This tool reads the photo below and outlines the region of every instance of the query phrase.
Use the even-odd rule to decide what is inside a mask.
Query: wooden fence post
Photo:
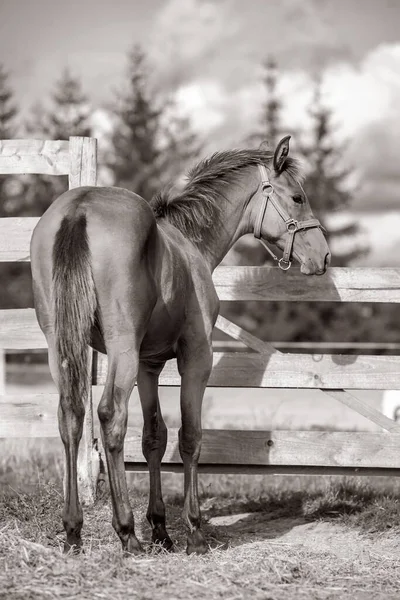
[[[0,396],[5,394],[5,377],[6,363],[5,361],[6,359],[4,350],[0,348]]]
[[[85,400],[85,417],[83,431],[78,457],[78,482],[80,498],[83,504],[90,504],[95,501],[97,484],[100,471],[100,456],[98,451],[97,440],[94,439],[93,420],[92,379],[93,352],[89,347],[88,352],[88,396]],[[69,173],[69,189],[84,186],[95,186],[97,181],[97,139],[84,137],[69,137],[70,164]]]

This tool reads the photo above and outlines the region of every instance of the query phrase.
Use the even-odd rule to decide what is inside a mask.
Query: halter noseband
[[[277,261],[280,269],[285,271],[289,269],[291,265],[291,258],[295,234],[299,231],[314,228],[324,229],[316,218],[300,222],[290,217],[273,196],[274,189],[269,180],[267,171],[264,165],[258,165],[261,176],[261,181],[263,198],[261,207],[254,228],[254,237],[260,241],[270,254],[275,261]],[[284,221],[287,229],[288,234],[282,258],[279,259],[267,245],[261,237],[261,230],[267,207],[268,201],[270,201]]]

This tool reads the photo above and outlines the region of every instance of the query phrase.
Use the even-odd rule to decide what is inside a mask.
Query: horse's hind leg
[[[128,402],[136,380],[139,365],[138,354],[139,345],[134,336],[121,336],[117,343],[106,344],[109,364],[107,378],[103,394],[98,407],[98,413],[101,424],[102,437],[108,469],[113,511],[113,517],[112,524],[120,539],[125,552],[132,554],[137,554],[143,551],[141,546],[135,535],[133,512],[129,501],[124,461],[124,441],[127,428]]]
[[[59,429],[65,452],[65,483],[63,517],[63,522],[66,533],[66,540],[63,551],[67,552],[72,548],[76,553],[81,547],[81,532],[83,521],[83,514],[78,495],[77,468],[78,449],[82,434],[85,411],[83,399],[77,397],[73,399],[66,394],[62,384],[62,379],[59,375],[57,364],[57,358],[54,337],[53,335],[47,335],[49,358],[49,366],[53,379],[59,390],[59,400],[58,415]]]
[[[142,443],[143,453],[148,464],[150,477],[150,492],[147,518],[152,528],[152,541],[161,545],[168,550],[173,550],[173,544],[166,530],[165,507],[162,496],[160,466],[167,446],[167,429],[161,413],[158,395],[158,379],[164,363],[157,368],[150,368],[145,364],[141,363],[139,368],[138,387],[144,419],[144,423]]]

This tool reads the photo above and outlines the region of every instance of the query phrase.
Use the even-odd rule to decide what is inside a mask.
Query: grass
[[[62,456],[58,441],[42,441],[41,445],[18,447],[11,452],[5,443],[0,448],[3,458],[0,462],[0,597],[15,600],[43,598],[90,599],[121,598],[196,600],[203,598],[212,600],[249,598],[268,600],[363,598],[399,598],[400,535],[400,481],[383,478],[357,478],[246,476],[200,476],[200,490],[205,533],[212,549],[206,557],[185,556],[185,532],[180,516],[182,505],[182,475],[164,474],[163,479],[169,529],[177,548],[177,554],[158,553],[150,544],[150,530],[145,519],[148,485],[146,474],[128,474],[138,536],[146,546],[146,556],[136,559],[123,557],[118,540],[111,526],[110,500],[107,488],[94,506],[85,508],[84,540],[85,554],[78,556],[64,556],[61,552],[64,536],[61,521],[62,499]]]

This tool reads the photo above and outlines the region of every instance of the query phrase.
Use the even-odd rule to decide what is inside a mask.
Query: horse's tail
[[[92,272],[85,214],[81,214],[77,216],[65,216],[55,237],[53,249],[53,304],[55,319],[55,333],[58,373],[61,394],[69,399],[74,409],[79,410],[82,406],[82,400],[87,396],[89,387],[88,366],[88,347],[96,306],[96,295]]]

